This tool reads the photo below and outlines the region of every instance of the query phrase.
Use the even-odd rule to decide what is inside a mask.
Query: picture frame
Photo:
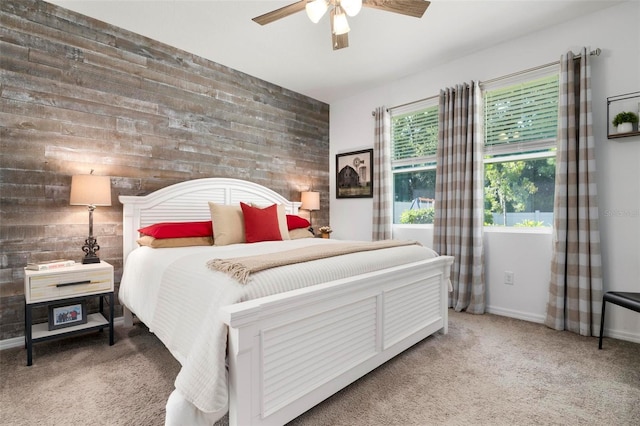
[[[640,114],[640,91],[625,94],[613,96],[607,98],[607,139],[613,139],[640,135],[640,129],[638,121]],[[629,122],[625,123],[627,127],[619,126],[614,125],[613,121],[618,119],[618,115],[627,116],[624,118],[629,118],[629,114],[635,115],[635,122]],[[624,119],[620,121],[628,121]]]
[[[83,300],[78,300],[72,302],[68,301],[58,304],[53,304],[48,306],[48,330],[54,330],[87,323],[87,319],[86,302]]]
[[[336,154],[336,198],[373,198],[373,149],[363,150]]]

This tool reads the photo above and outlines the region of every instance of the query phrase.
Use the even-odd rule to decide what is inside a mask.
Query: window
[[[528,227],[551,226],[553,221],[553,205],[555,181],[555,161],[558,107],[558,75],[555,71],[552,75],[531,79],[502,87],[484,88],[485,172],[485,225],[513,226]]]
[[[391,117],[392,169],[394,188],[394,223],[433,223],[435,190],[436,160],[436,154],[438,135],[438,98],[418,104],[413,104],[410,111],[402,111],[394,110]]]
[[[558,67],[548,67],[527,74],[482,85],[484,100],[485,226],[524,226],[528,227],[551,226],[553,222],[553,206],[555,182],[555,162],[559,89]],[[436,152],[438,140],[438,97],[429,100],[392,110],[391,117],[392,170],[394,189],[394,224],[433,224],[435,198]]]

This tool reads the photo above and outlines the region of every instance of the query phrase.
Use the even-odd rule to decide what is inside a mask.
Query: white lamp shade
[[[300,209],[312,211],[313,210],[319,210],[320,206],[319,192],[309,191],[301,193],[301,203]]]
[[[103,206],[111,206],[111,193],[110,176],[82,175],[76,175],[72,177],[70,199],[70,205]]]
[[[327,4],[326,0],[314,0],[306,3],[305,7],[307,15],[313,23],[318,23],[319,21],[326,12],[328,8],[328,4]]]
[[[360,11],[362,7],[362,0],[341,0],[340,5],[344,10],[347,15],[352,17],[358,14]]]
[[[348,23],[347,18],[344,12],[340,6],[336,6],[334,10],[335,12],[333,15],[333,33],[336,35],[340,35],[348,33],[350,30]]]

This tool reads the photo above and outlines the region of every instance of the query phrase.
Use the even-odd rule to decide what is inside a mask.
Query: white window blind
[[[498,155],[517,152],[529,152],[548,148],[551,144],[555,144],[557,133],[557,125],[559,89],[558,74],[553,75],[492,90],[485,91],[485,155]]]
[[[431,105],[433,106],[424,107],[416,111],[393,115],[391,119],[392,131],[392,165],[394,169],[409,166],[414,166],[435,161],[435,156],[437,147],[438,133],[438,105]]]

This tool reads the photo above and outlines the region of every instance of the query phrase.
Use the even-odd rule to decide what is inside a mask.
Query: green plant
[[[630,123],[638,123],[639,119],[638,115],[633,112],[619,112],[614,118],[612,122],[613,126],[618,126],[619,124],[627,122]]]
[[[431,207],[432,208],[425,208],[409,210],[402,212],[400,219],[400,224],[429,224],[433,223],[435,212],[435,208]]]
[[[493,213],[490,211],[492,210],[485,209],[484,212],[484,226],[489,226],[494,224],[493,217]]]
[[[521,222],[514,225],[514,227],[543,227],[545,226],[543,221],[539,221],[527,219],[526,219]]]

